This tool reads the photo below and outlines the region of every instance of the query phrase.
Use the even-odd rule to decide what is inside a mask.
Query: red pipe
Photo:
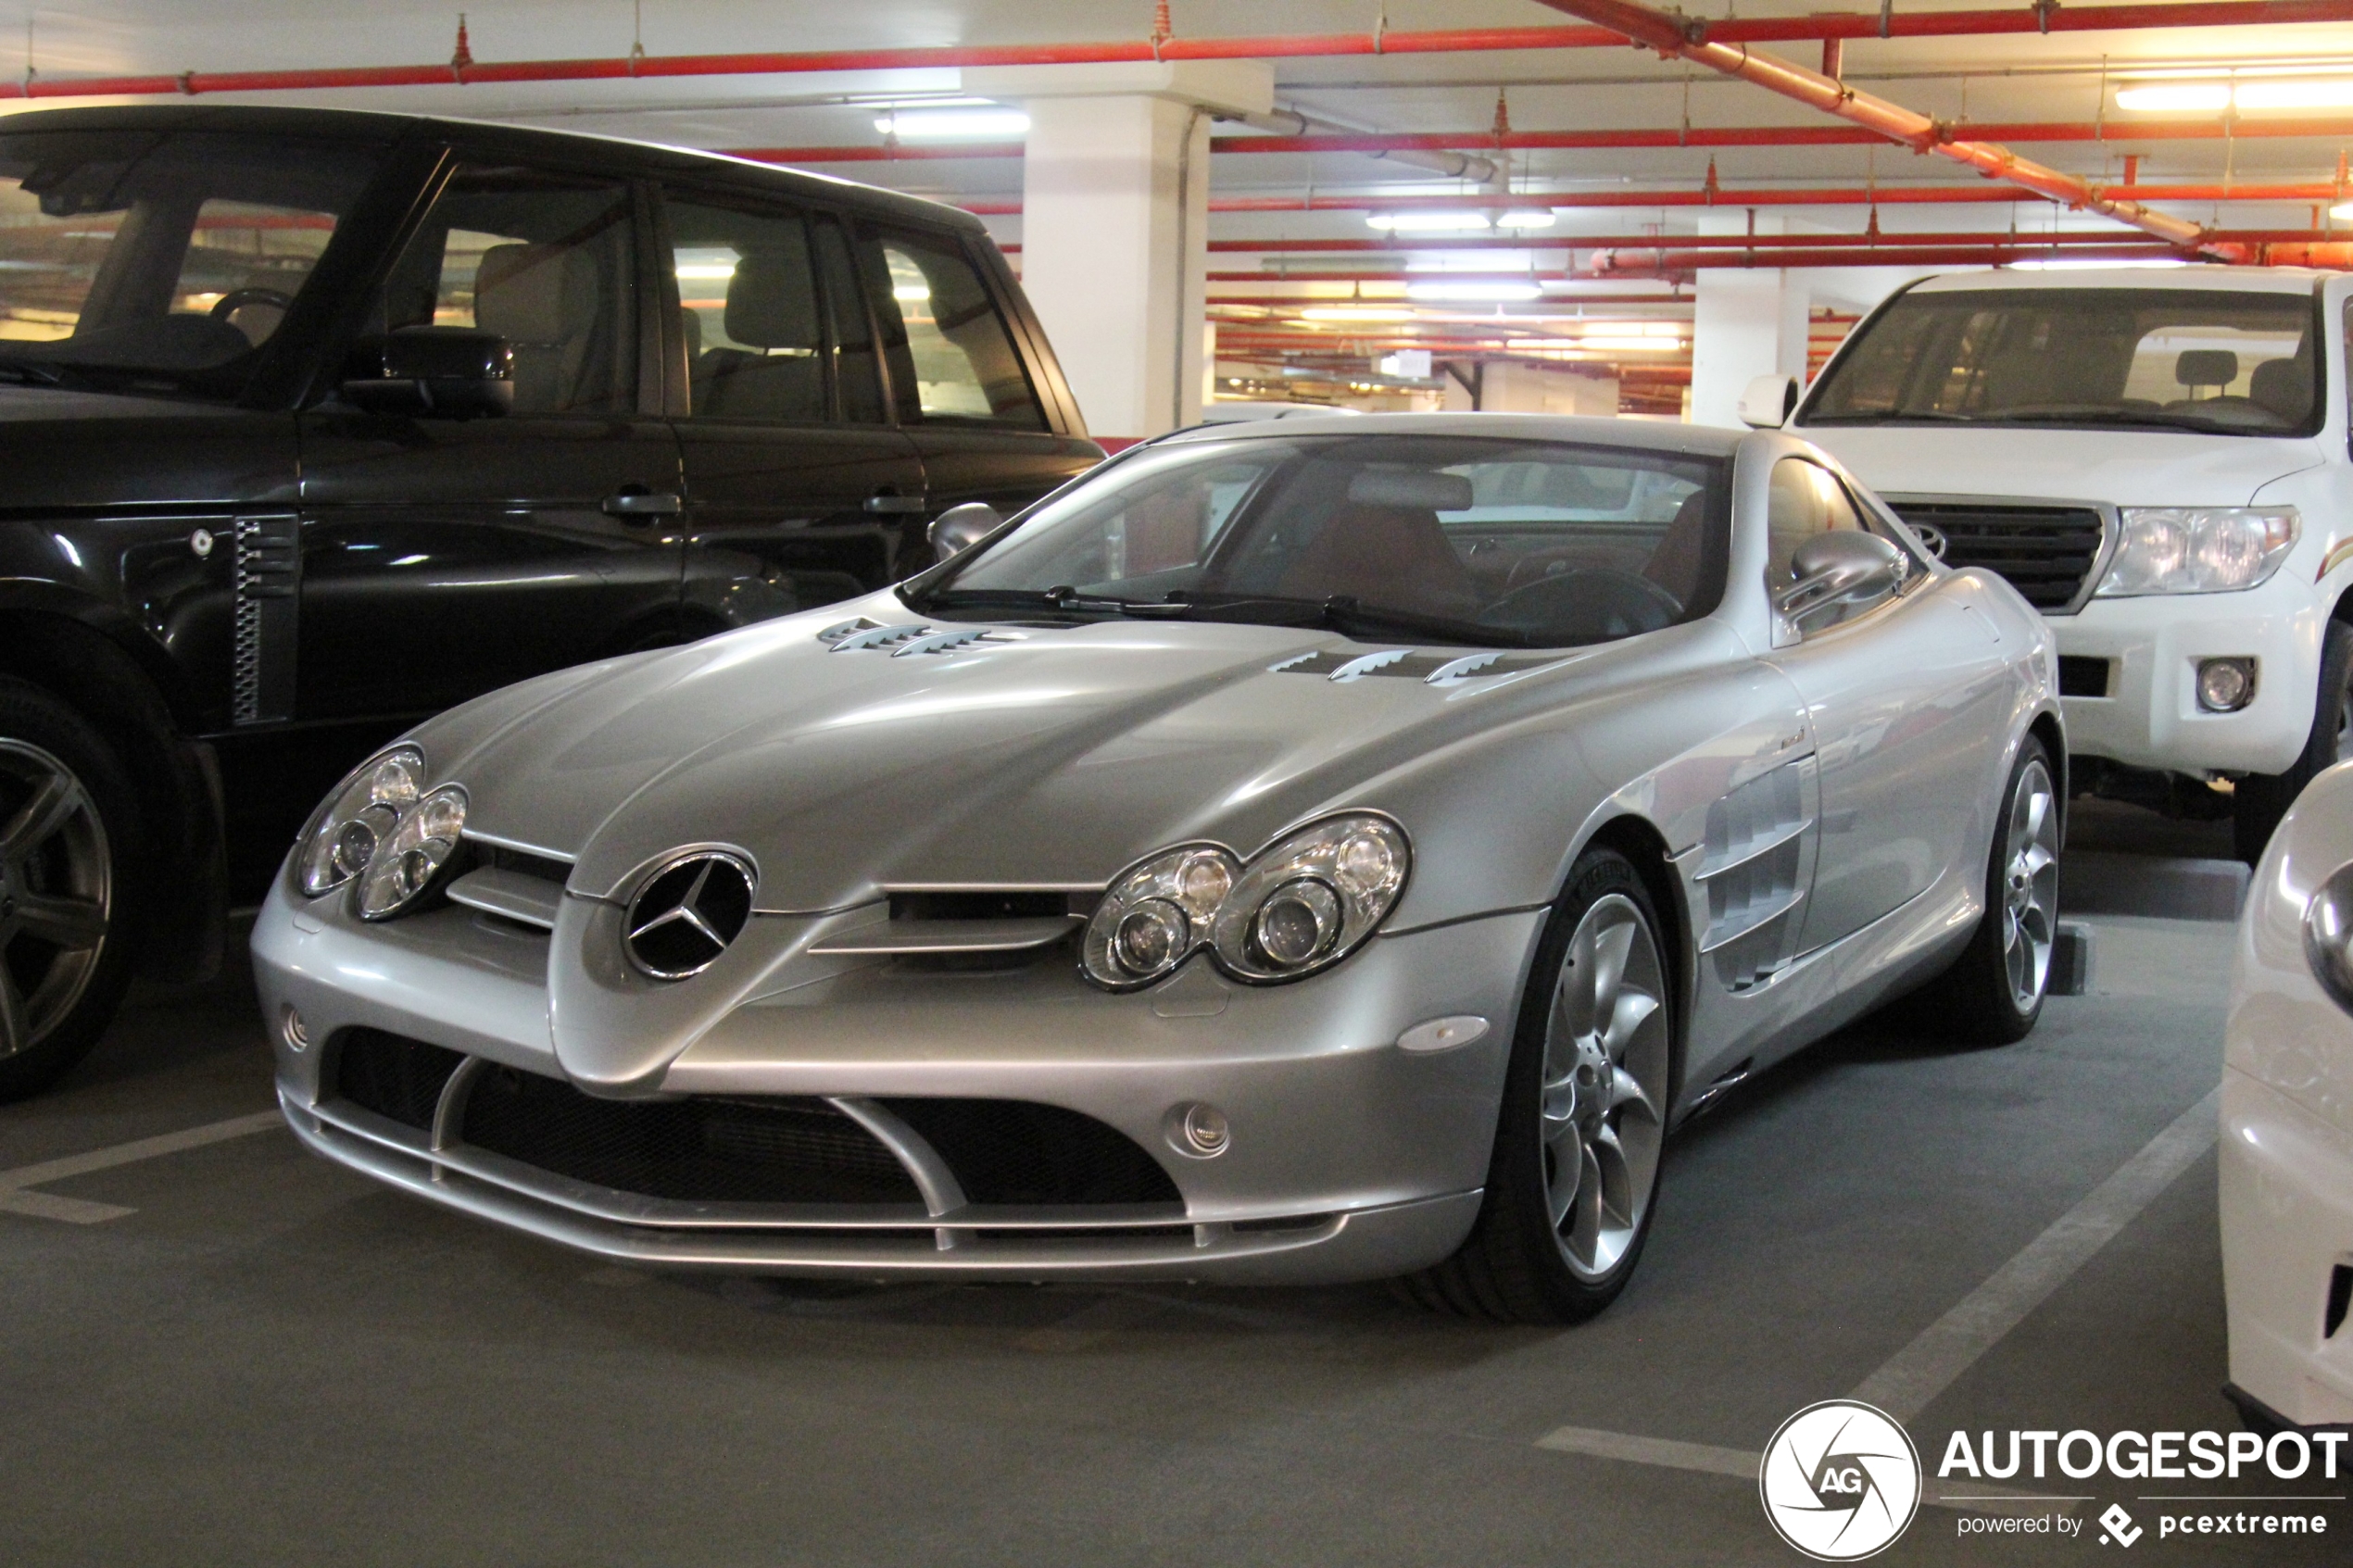
[[[1375,253],[1501,248],[1554,251],[1656,246],[1657,235],[1577,234],[1539,240],[1478,238],[1402,241],[1383,238],[1227,239],[1208,242],[1212,252],[1287,254]],[[1911,244],[2078,247],[2117,245],[2123,237],[2108,232],[2082,231],[2029,235],[2003,232],[1940,233],[1832,233],[1802,236],[1803,245],[1813,247],[1868,247]],[[1676,235],[1671,243],[1680,247],[1723,250],[1768,249],[1790,245],[1797,236]],[[2306,230],[2231,231],[2212,236],[2222,243],[2263,244],[2309,243],[2315,237]],[[2145,248],[2159,242],[2141,241]]]
[[[1597,253],[1588,277],[1612,277],[1692,271],[1698,269],[1879,266],[2002,266],[2023,260],[2045,259],[2061,253],[2043,244],[1881,245],[1876,248],[1848,245],[1826,246],[1809,241],[1807,245],[1760,246],[1753,252],[1730,253],[1689,248],[1610,250]],[[2105,245],[2066,246],[2062,253],[2071,261],[2131,261],[2180,256],[2179,250],[2159,244],[2113,241]],[[2249,248],[2252,255],[2276,248],[2284,253],[2299,247],[2258,245]],[[2326,247],[2307,245],[2302,249],[2336,248],[2353,256],[2353,245]],[[1977,237],[1955,236],[1966,242]]]
[[[930,46],[822,51],[738,53],[482,62],[472,58],[423,65],[157,74],[82,79],[34,78],[0,83],[0,99],[172,95],[527,82],[1049,64],[1082,64],[1193,59],[1258,59],[1614,47],[1625,41],[1612,27],[1586,26],[1122,41],[1041,44]],[[2183,4],[2133,4],[2063,7],[2054,5],[1883,16],[1863,12],[1720,21],[1704,26],[1705,35],[1721,44],[1819,40],[2018,34],[2038,32],[2326,23],[2353,21],[2353,0],[2196,0]]]
[[[1712,207],[1729,208],[1789,206],[2000,204],[2046,199],[2013,187],[1977,185],[1799,189],[1634,191],[1516,193],[1507,198],[1480,194],[1384,198],[1349,196],[1211,198],[1210,210],[1219,212],[1357,211],[1409,207],[1418,210],[1482,209],[1499,207],[1575,209]],[[2296,184],[2133,184],[2133,194],[2154,201],[2334,201],[2338,188],[2330,182]],[[965,210],[986,215],[1019,214],[1019,201],[962,203]],[[1545,238],[1531,232],[1530,242]]]

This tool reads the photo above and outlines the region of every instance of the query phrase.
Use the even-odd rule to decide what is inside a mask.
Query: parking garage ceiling
[[[225,0],[203,8],[91,0],[0,13],[1,108],[84,100],[102,91],[437,112],[749,152],[972,207],[1016,253],[1022,183],[1017,125],[938,139],[911,112],[887,133],[887,116],[965,100],[961,70],[980,50],[1185,51],[1265,52],[1277,68],[1278,124],[1220,124],[1212,177],[1212,297],[1223,359],[1371,366],[1399,346],[1510,356],[1562,314],[1629,323],[1621,360],[1672,381],[1688,365],[1687,283],[1695,242],[1743,261],[1824,268],[1814,287],[1821,351],[1907,267],[2093,255],[2150,236],[2094,211],[2073,210],[1695,63],[1610,43],[1579,0],[1305,0],[1278,6],[1212,0],[825,6],[674,0],[482,0],[459,10],[426,0]],[[2155,219],[2240,234],[2290,238],[2337,230],[2353,107],[2353,0],[2114,6],[1904,0],[1808,19],[1817,0],[1703,0],[1689,14],[1716,38],[1803,68],[2114,194],[2128,184]],[[1433,299],[1435,276],[1539,297]]]

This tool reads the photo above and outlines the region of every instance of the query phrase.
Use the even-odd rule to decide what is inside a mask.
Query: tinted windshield
[[[52,378],[74,368],[100,371],[99,385],[131,373],[191,390],[234,392],[242,370],[275,332],[378,160],[374,147],[209,133],[34,132],[0,136],[0,363]]]
[[[1730,517],[1725,461],[1635,449],[1446,436],[1385,434],[1189,441],[1144,450],[1055,499],[991,549],[927,591],[927,607],[1011,605],[1031,597],[1080,613],[1182,614],[1305,624],[1408,640],[1550,646],[1596,642],[1647,632],[1706,613],[1719,599]]]
[[[2183,289],[2062,288],[1910,294],[1894,301],[1835,362],[1799,422],[1805,424],[1923,421],[2166,428],[2253,435],[2309,434],[2317,429],[2320,408],[2316,306],[2308,295]]]

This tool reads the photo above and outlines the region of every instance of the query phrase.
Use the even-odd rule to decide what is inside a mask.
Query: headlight
[[[2095,596],[2235,591],[2258,586],[2271,576],[2300,537],[2300,517],[2295,508],[2157,508],[2122,509],[2122,536]]]
[[[424,774],[424,759],[417,746],[402,745],[370,760],[347,777],[306,827],[298,867],[299,889],[308,897],[319,897],[362,873],[379,845],[395,833],[402,812],[417,802]]]
[[[1204,946],[1221,969],[1238,979],[1263,984],[1298,979],[1335,964],[1361,946],[1394,905],[1405,884],[1411,855],[1404,833],[1392,821],[1367,813],[1351,813],[1313,824],[1274,844],[1244,867],[1218,846],[1189,846],[1165,850],[1139,863],[1115,881],[1088,923],[1082,968],[1090,979],[1113,990],[1136,989],[1167,975]]]
[[[1206,940],[1210,922],[1233,886],[1239,870],[1230,854],[1216,847],[1194,846],[1167,850],[1136,866],[1114,882],[1089,921],[1084,946],[1084,968],[1090,978],[1114,989],[1131,989],[1169,973]]]
[[[364,920],[384,920],[400,912],[422,897],[458,847],[465,820],[467,800],[462,788],[445,784],[424,796],[402,815],[389,837],[381,841],[368,863],[359,892],[359,912]]]
[[[2353,1014],[2353,863],[2340,868],[2325,881],[2309,902],[2303,920],[2303,943],[2308,965],[2317,981],[2341,1010]]]

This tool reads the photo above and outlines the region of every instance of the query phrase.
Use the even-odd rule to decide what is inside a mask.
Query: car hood
[[[1428,770],[1454,741],[1503,721],[1522,702],[1559,703],[1560,679],[1642,663],[1681,645],[1716,646],[1729,634],[1705,622],[1602,648],[1502,657],[1490,675],[1433,686],[1434,665],[1474,649],[1429,649],[1390,673],[1335,680],[1340,663],[1377,647],[1320,633],[1259,626],[1122,621],[1063,627],[933,623],[987,638],[945,650],[833,645],[817,634],[848,620],[912,621],[888,596],[533,683],[458,710],[419,731],[433,773],[468,789],[470,834],[576,860],[568,885],[578,896],[618,899],[650,862],[687,845],[720,844],[748,852],[759,871],[757,908],[770,913],[849,909],[894,886],[1099,887],[1134,860],[1171,843],[1210,839],[1249,854],[1305,815],[1365,800],[1366,782],[1403,769]]]
[[[1795,428],[1793,432],[1830,452],[1868,485],[1884,495],[1942,495],[2104,502],[2120,506],[2248,505],[2264,485],[2322,461],[2315,441],[2164,433],[1834,425]]]

